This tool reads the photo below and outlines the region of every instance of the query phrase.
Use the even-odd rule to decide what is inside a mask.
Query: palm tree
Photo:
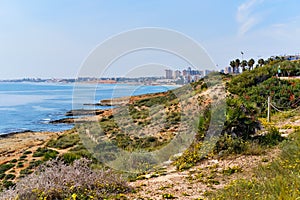
[[[263,66],[265,63],[264,58],[263,60],[262,58],[258,60],[258,62],[259,66]]]
[[[243,71],[245,71],[246,67],[248,64],[246,60],[242,60],[241,64],[242,70]]]
[[[249,70],[252,70],[255,63],[255,61],[252,57],[248,62]]]
[[[239,70],[239,66],[240,68],[241,63],[239,59],[236,59],[235,62],[236,74]]]
[[[236,67],[235,62],[234,60],[230,62],[230,66],[232,67],[232,73],[236,72],[235,71],[235,65]]]

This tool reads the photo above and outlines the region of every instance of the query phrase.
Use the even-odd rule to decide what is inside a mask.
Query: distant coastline
[[[2,115],[2,121],[0,125],[0,135],[4,136],[14,134],[25,132],[56,132],[72,129],[74,120],[66,115],[68,111],[72,110],[72,95],[74,87],[73,84],[69,83],[37,82],[11,82],[0,82],[0,95],[1,97],[0,108]],[[117,88],[119,95],[116,97],[124,97],[135,91],[132,95],[138,95],[162,92],[181,86],[179,85],[149,85],[117,83],[118,84],[101,84],[96,88],[97,93],[95,97],[95,102],[83,102],[82,108],[87,112],[84,113],[91,113],[92,106],[97,106],[98,111],[107,109],[112,106],[98,106],[97,103],[104,99],[109,99],[115,89],[116,91],[115,85],[120,84],[120,88]],[[90,87],[94,87],[94,83],[80,82],[85,90],[86,87],[83,85],[87,84],[87,89]],[[75,121],[82,120],[86,120],[87,115],[83,113],[83,119],[79,116],[74,117]]]
[[[4,79],[0,80],[0,84],[1,82],[10,83],[54,83],[71,84],[75,83],[86,84],[120,84],[139,85],[161,85],[159,86],[168,85],[179,85],[179,86],[183,85],[183,82],[175,79],[167,79],[164,77],[150,77],[128,78],[121,77],[113,78],[104,78],[84,77],[80,77],[78,78],[54,78],[48,79],[36,78],[32,78],[10,79]]]

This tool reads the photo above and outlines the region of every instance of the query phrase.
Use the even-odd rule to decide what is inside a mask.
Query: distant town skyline
[[[145,1],[129,0],[119,1],[115,0],[107,1],[92,0],[88,1],[70,1],[66,0],[56,1],[44,0],[46,1],[32,0],[25,1],[19,0],[1,0],[0,5],[0,79],[10,79],[28,77],[52,78],[50,77],[67,78],[77,77],[81,65],[93,49],[108,38],[121,32],[143,27],[154,27],[165,28],[178,31],[192,38],[204,48],[212,59],[218,69],[223,69],[229,65],[230,60],[238,58],[242,60],[265,58],[275,55],[290,55],[299,54],[300,38],[300,17],[299,10],[300,2],[295,0],[248,0],[226,1],[219,0],[205,1],[191,0],[187,1],[173,0],[159,1],[161,0]],[[156,62],[166,66],[186,66],[185,61],[163,55],[151,56],[139,55],[116,63],[115,67],[105,74],[111,76],[125,76],[135,65],[147,64]],[[148,70],[140,70],[146,73],[154,73],[151,65],[147,65]],[[159,74],[166,69],[157,67]]]

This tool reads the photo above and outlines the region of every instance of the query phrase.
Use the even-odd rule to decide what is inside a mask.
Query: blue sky
[[[202,45],[219,68],[227,66],[230,60],[241,57],[240,51],[244,51],[244,59],[254,58],[256,60],[261,57],[266,58],[273,55],[295,54],[300,52],[300,15],[299,10],[300,4],[299,0],[212,0],[208,1],[196,0],[113,0],[105,1],[91,0],[0,0],[0,79],[6,79],[28,77],[76,77],[81,65],[84,60],[95,47],[108,38],[121,32],[142,27],[156,27],[172,29],[180,32],[192,38]],[[115,76],[122,76],[128,69],[119,66],[118,70],[111,70],[108,75]],[[184,63],[177,62],[182,67]]]

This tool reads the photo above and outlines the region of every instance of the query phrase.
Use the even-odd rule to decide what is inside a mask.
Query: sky
[[[54,78],[71,78],[79,76],[82,65],[92,52],[107,39],[120,33],[143,27],[154,27],[177,31],[191,38],[203,47],[218,69],[228,66],[230,61],[234,59],[267,58],[274,55],[292,55],[300,53],[300,15],[299,10],[300,0],[211,0],[207,1],[201,0],[111,0],[107,1],[91,0],[0,0],[0,79],[9,79],[29,77]],[[133,74],[133,69],[148,74],[159,75],[168,66],[173,69],[186,67],[188,63],[165,53],[153,52],[149,51],[138,52],[112,64],[106,75],[111,76],[121,76]]]

